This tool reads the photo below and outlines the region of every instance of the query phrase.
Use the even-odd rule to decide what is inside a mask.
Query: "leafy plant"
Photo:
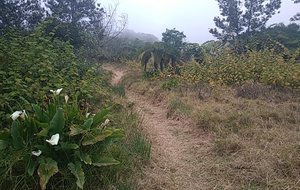
[[[119,164],[119,162],[111,157],[106,157],[101,154],[107,145],[123,137],[123,130],[110,126],[110,122],[108,116],[110,112],[110,108],[103,109],[94,115],[87,113],[79,108],[76,97],[73,101],[69,101],[69,97],[65,95],[65,100],[59,95],[62,88],[53,92],[52,98],[47,106],[43,107],[36,104],[32,105],[31,112],[21,111],[14,112],[11,116],[13,120],[11,126],[7,129],[0,131],[0,148],[3,154],[15,154],[11,156],[19,159],[3,162],[2,161],[0,167],[4,172],[4,176],[23,174],[28,176],[39,177],[39,183],[42,190],[46,189],[47,184],[51,178],[57,178],[72,174],[76,179],[76,183],[79,188],[83,189],[85,181],[85,166],[92,166],[99,167]]]

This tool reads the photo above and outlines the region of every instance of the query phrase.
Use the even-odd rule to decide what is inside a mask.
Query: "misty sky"
[[[209,28],[213,28],[214,26],[213,18],[219,15],[219,10],[217,2],[214,0],[118,0],[119,2],[118,13],[126,13],[128,16],[128,23],[127,28],[137,32],[150,33],[161,39],[161,33],[165,31],[167,27],[170,29],[175,28],[180,31],[183,31],[187,37],[187,41],[192,42],[197,42],[202,43],[208,40],[214,39],[210,33],[208,32]],[[300,4],[295,4],[290,0],[282,0],[282,5],[280,11],[281,13],[273,16],[268,24],[276,23],[280,22],[289,23],[289,19],[300,10]],[[114,2],[115,1],[104,0],[99,1],[105,4]]]

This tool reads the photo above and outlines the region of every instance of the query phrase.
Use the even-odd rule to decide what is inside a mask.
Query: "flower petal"
[[[34,151],[30,152],[33,153],[31,154],[38,157],[39,156],[43,153],[42,152],[41,150],[36,150],[38,151]]]
[[[58,89],[55,91],[57,96],[58,95],[59,95],[63,88],[59,88],[61,89]]]
[[[52,137],[48,140],[45,141],[52,145],[57,145],[59,140],[59,134],[58,133],[54,135],[52,135]]]
[[[65,95],[64,99],[65,97],[65,103],[67,103],[69,99],[69,96],[67,95]]]
[[[21,111],[15,111],[10,117],[14,120],[15,120],[22,115],[23,112]]]

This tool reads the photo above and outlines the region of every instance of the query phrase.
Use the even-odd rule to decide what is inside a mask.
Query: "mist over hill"
[[[126,38],[131,40],[135,40],[136,39],[140,40],[144,42],[150,42],[152,43],[160,40],[155,36],[152,34],[138,33],[132,30],[128,29],[127,29],[125,30],[121,33],[119,37],[122,38]]]

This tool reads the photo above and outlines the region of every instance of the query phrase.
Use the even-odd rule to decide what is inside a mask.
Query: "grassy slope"
[[[208,168],[212,181],[212,186],[218,189],[295,189],[300,188],[300,137],[299,133],[300,119],[300,95],[299,91],[287,89],[276,89],[271,87],[258,84],[246,84],[237,87],[215,86],[200,84],[187,86],[180,83],[174,85],[173,77],[166,76],[154,78],[143,78],[143,75],[138,71],[138,67],[135,67],[133,72],[125,80],[129,88],[139,93],[149,97],[154,102],[163,102],[167,104],[169,112],[168,116],[175,119],[184,118],[188,118],[203,131],[203,130],[214,137],[212,148],[210,152],[211,160]]]

